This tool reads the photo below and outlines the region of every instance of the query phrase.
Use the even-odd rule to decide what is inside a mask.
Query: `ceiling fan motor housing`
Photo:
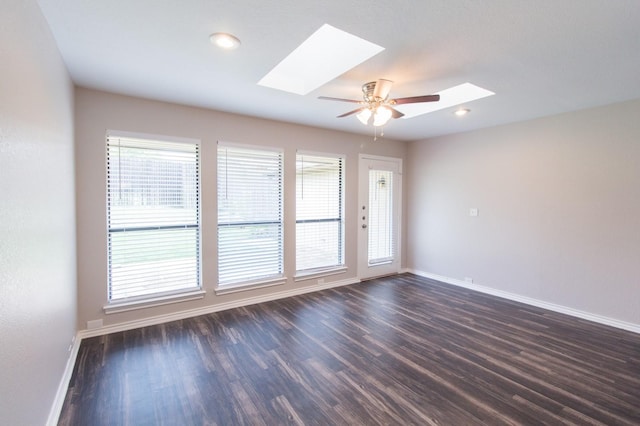
[[[393,82],[389,80],[379,79],[379,80],[366,83],[362,86],[364,100],[368,103],[378,103],[386,101],[388,97]]]

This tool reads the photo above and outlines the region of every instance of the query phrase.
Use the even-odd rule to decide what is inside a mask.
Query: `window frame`
[[[297,150],[296,155],[296,175],[295,179],[296,211],[295,221],[296,237],[295,258],[296,263],[295,268],[295,280],[300,281],[306,279],[343,273],[347,271],[346,262],[346,246],[345,235],[346,231],[345,222],[346,165],[347,155],[324,152],[301,150]],[[300,156],[306,156],[319,158],[334,159],[340,160],[340,165],[339,186],[340,190],[338,203],[339,207],[339,217],[329,219],[298,219],[298,162]],[[339,223],[338,240],[338,251],[339,263],[334,265],[319,266],[310,268],[299,269],[298,260],[298,250],[299,250],[297,237],[298,229],[298,224],[305,223],[320,223],[330,221]]]
[[[285,252],[284,248],[285,238],[285,184],[284,180],[285,170],[285,156],[284,149],[268,146],[255,145],[223,141],[218,141],[216,148],[216,183],[217,193],[216,226],[217,280],[215,293],[220,295],[253,289],[285,284],[287,280],[285,273]],[[229,222],[220,222],[221,205],[220,200],[221,193],[220,188],[221,169],[220,164],[220,154],[222,149],[236,149],[251,152],[271,153],[276,154],[279,158],[278,178],[279,182],[279,221],[261,221],[249,222],[245,221]],[[271,275],[244,280],[236,280],[223,283],[221,279],[220,230],[224,228],[259,225],[262,224],[279,225],[279,272]]]
[[[105,195],[106,219],[105,223],[107,250],[107,275],[106,298],[107,302],[103,307],[104,312],[109,314],[188,300],[202,299],[206,293],[203,289],[202,274],[202,205],[201,188],[202,166],[202,146],[200,140],[189,138],[112,130],[107,130],[105,137]],[[110,166],[111,157],[110,152],[111,140],[118,139],[139,141],[141,150],[143,144],[152,144],[156,142],[160,144],[183,144],[190,145],[194,148],[195,174],[194,179],[196,203],[195,208],[195,224],[191,223],[181,225],[173,224],[169,225],[131,226],[124,225],[112,226],[111,217],[111,210],[113,206],[110,201],[111,189],[109,188],[111,175]],[[113,250],[112,243],[112,234],[117,234],[121,232],[131,232],[152,230],[161,231],[170,231],[177,229],[196,229],[196,244],[194,248],[196,254],[195,277],[196,285],[179,289],[158,291],[140,295],[112,298],[112,265]]]

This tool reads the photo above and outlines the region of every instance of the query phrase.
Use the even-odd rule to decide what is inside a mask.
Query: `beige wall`
[[[46,422],[69,355],[68,348],[76,330],[76,276],[73,135],[73,87],[49,29],[35,1],[29,0],[3,0],[0,19],[0,425],[42,425]]]
[[[461,280],[469,276],[476,284],[640,326],[640,133],[640,99],[629,102],[461,134],[410,143],[408,147],[407,228],[407,266],[415,270]],[[469,208],[479,208],[479,217],[469,217]]]
[[[343,274],[325,277],[326,282],[349,280],[357,277],[357,236],[356,219],[358,154],[363,153],[404,158],[406,147],[405,143],[384,139],[373,142],[373,137],[355,135],[265,120],[225,113],[111,94],[78,87],[76,91],[76,160],[78,235],[79,329],[87,329],[87,321],[101,319],[107,325],[139,320],[180,311],[205,308],[218,304],[316,285],[318,280],[293,282],[295,254],[295,149],[342,154],[346,155],[346,263],[349,270]],[[121,313],[105,315],[102,308],[107,302],[107,288],[105,176],[105,133],[106,129],[200,139],[202,143],[202,200],[203,284],[207,294],[205,299]],[[216,144],[218,140],[230,142],[280,147],[285,149],[285,274],[289,280],[285,285],[219,296],[213,292],[217,282],[216,258]]]

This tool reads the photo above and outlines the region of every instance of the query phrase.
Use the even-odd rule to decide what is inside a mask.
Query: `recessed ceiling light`
[[[240,44],[240,40],[236,37],[230,34],[226,33],[214,33],[210,35],[210,39],[211,43],[223,49],[228,50],[232,50],[237,48]]]
[[[468,109],[459,109],[454,112],[454,113],[456,116],[461,117],[466,115],[471,111]]]
[[[259,85],[285,91],[296,94],[305,95],[363,62],[382,51],[384,48],[361,38],[326,24],[324,24],[277,65],[257,83]]]
[[[421,103],[397,105],[397,109],[405,114],[404,118],[409,118],[454,106],[468,103],[475,100],[494,95],[495,93],[467,82],[436,93],[441,96],[439,102]]]

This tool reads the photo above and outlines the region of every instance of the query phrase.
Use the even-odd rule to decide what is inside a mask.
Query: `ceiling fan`
[[[391,118],[399,118],[403,116],[403,113],[393,108],[393,106],[403,104],[427,102],[435,102],[440,100],[440,95],[427,95],[392,99],[388,99],[389,93],[393,82],[385,79],[379,79],[379,80],[366,83],[362,86],[363,96],[363,101],[347,99],[320,96],[319,99],[347,102],[360,104],[361,107],[337,116],[337,118],[345,117],[353,114],[357,114],[357,118],[365,125],[372,121],[373,126],[377,127],[385,125]]]

